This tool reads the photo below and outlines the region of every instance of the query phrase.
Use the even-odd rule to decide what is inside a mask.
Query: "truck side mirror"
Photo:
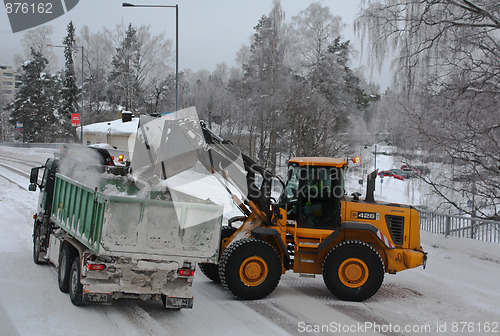
[[[31,169],[30,176],[30,180],[29,178],[30,184],[28,188],[29,191],[36,191],[36,188],[38,184],[38,178],[39,170],[40,168],[44,168],[46,166],[42,166],[40,167],[36,167]]]

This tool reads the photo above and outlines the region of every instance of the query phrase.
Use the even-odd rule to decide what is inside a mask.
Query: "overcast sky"
[[[155,4],[172,5],[179,4],[179,70],[190,69],[194,71],[205,69],[210,71],[214,70],[216,64],[224,62],[229,65],[234,65],[235,56],[242,44],[249,44],[253,29],[261,16],[269,14],[273,4],[272,0],[179,0],[175,1],[159,0],[104,0],[80,0],[76,7],[64,15],[48,23],[54,29],[53,44],[60,44],[66,33],[66,26],[71,19],[78,30],[86,24],[92,31],[98,31],[105,27],[112,29],[123,20],[126,24],[131,23],[135,25],[149,24],[154,35],[165,31],[168,38],[175,42],[175,8],[121,8],[122,1],[137,4]],[[22,54],[21,40],[25,32],[12,33],[6,13],[2,11],[0,15],[0,65],[13,65],[14,54]],[[345,39],[355,40],[351,26],[358,9],[359,0],[322,0],[321,5],[329,7],[333,14],[340,16],[346,26],[342,33]],[[288,21],[315,0],[282,0],[282,6]],[[62,49],[56,52],[60,59],[58,67],[62,66]],[[352,65],[356,67],[360,66],[360,61],[355,61]]]

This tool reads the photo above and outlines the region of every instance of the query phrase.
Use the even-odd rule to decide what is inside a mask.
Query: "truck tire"
[[[323,277],[325,284],[332,294],[338,298],[345,301],[363,301],[374,295],[379,289],[383,281],[384,275],[384,264],[379,254],[373,247],[366,243],[359,241],[345,241],[333,248],[326,256],[323,265]]]
[[[58,277],[58,283],[60,291],[68,294],[69,290],[69,284],[71,268],[74,256],[69,245],[65,244],[63,247],[59,256]]]
[[[40,260],[41,250],[41,243],[42,245],[41,237],[41,233],[42,225],[40,224],[38,225],[37,225],[34,231],[33,240],[33,260],[35,264],[39,265],[43,264],[47,264],[47,262],[43,261]]]
[[[73,261],[71,268],[69,282],[69,293],[71,301],[74,305],[79,306],[83,305],[83,287],[80,281],[81,270],[80,259],[78,256]]]
[[[208,278],[213,281],[217,283],[221,282],[219,275],[219,266],[218,264],[210,263],[200,263],[198,265],[202,273]],[[237,229],[226,226],[223,226],[221,232],[221,245],[223,240],[232,236]],[[219,255],[219,260],[220,258],[220,253]]]
[[[219,268],[219,276],[224,287],[237,298],[245,300],[254,300],[263,298],[273,292],[279,282],[281,276],[282,266],[281,259],[277,252],[271,245],[266,242],[252,238],[245,238],[230,245],[223,253],[220,259]]]

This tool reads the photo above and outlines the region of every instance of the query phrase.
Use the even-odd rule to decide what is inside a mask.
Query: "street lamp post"
[[[83,45],[81,46],[72,46],[69,48],[81,48],[81,82],[82,80],[81,87],[81,97],[80,116],[80,129],[81,144],[83,144],[83,122],[84,100],[84,49]],[[68,46],[66,46],[47,44],[47,46],[61,48],[65,48]]]
[[[178,111],[178,53],[179,49],[178,44],[179,39],[178,36],[178,5],[137,5],[129,3],[122,3],[122,7],[152,7],[175,8],[176,10],[176,111]]]

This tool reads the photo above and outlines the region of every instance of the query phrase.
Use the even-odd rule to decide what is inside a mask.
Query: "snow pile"
[[[100,134],[125,135],[130,135],[136,132],[138,127],[139,118],[132,118],[132,120],[123,124],[122,119],[113,120],[113,121],[97,123],[83,126],[85,133]],[[76,127],[76,133],[79,134],[80,132],[80,127]]]

